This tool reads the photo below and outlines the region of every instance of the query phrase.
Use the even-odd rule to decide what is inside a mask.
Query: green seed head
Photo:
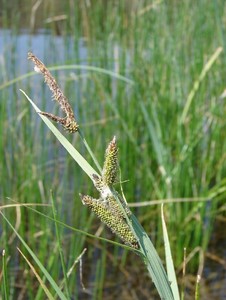
[[[119,236],[119,238],[123,240],[123,242],[129,245],[134,248],[138,248],[138,244],[136,239],[133,233],[127,223],[121,217],[114,214],[112,212],[101,200],[93,199],[92,197],[88,196],[80,195],[83,204],[87,206],[99,217],[101,221],[109,227],[112,231],[114,233]]]
[[[116,137],[114,136],[112,140],[109,144],[106,150],[105,154],[105,158],[104,165],[102,173],[103,182],[107,185],[111,186],[116,181],[118,169],[118,159],[117,154],[118,156],[118,150],[116,141]]]

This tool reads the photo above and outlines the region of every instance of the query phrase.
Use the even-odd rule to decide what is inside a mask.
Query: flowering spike
[[[99,217],[101,221],[109,227],[112,231],[114,233],[119,236],[120,239],[125,243],[129,245],[134,248],[138,248],[138,243],[133,233],[127,223],[119,216],[117,216],[110,211],[102,201],[98,200],[86,195],[85,196],[80,194],[81,200],[82,198],[82,203],[87,206]]]
[[[118,192],[114,191],[115,196],[117,196],[117,197],[125,211],[127,212],[125,213],[129,216],[131,216],[132,213],[131,212],[127,204],[123,198]],[[112,197],[113,200],[114,198],[115,203],[116,203],[118,204],[115,198],[116,197]],[[124,214],[123,215],[125,218]],[[120,209],[121,211],[121,208]]]
[[[110,196],[108,196],[105,203],[106,203],[107,207],[107,208],[113,215],[122,219],[126,218],[125,217],[123,211],[122,212],[121,208],[115,199],[111,194]]]
[[[103,181],[106,185],[111,186],[116,181],[118,169],[118,156],[117,158],[118,150],[116,141],[116,137],[114,136],[112,140],[109,144],[106,150],[105,155],[104,167],[103,168],[102,175]]]

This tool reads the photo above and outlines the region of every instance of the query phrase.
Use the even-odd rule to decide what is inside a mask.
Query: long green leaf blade
[[[180,299],[177,281],[176,277],[175,270],[172,257],[169,239],[166,225],[164,217],[163,205],[162,203],[161,210],[162,225],[163,231],[164,244],[165,250],[166,262],[167,272],[168,278],[171,283],[171,287],[174,297],[175,300],[179,300]]]
[[[143,256],[144,262],[145,262],[150,275],[156,287],[161,298],[161,299],[174,300],[174,299],[170,284],[166,273],[159,256],[151,241],[146,233],[134,215],[131,216],[132,224],[133,228],[135,232],[139,239],[139,242]]]

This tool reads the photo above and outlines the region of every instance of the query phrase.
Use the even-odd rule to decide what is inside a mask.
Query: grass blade
[[[2,267],[3,283],[3,288],[2,286],[3,292],[2,292],[4,295],[4,299],[8,300],[9,298],[9,288],[8,283],[7,266],[5,254],[5,250],[3,250],[2,253]]]
[[[5,220],[13,231],[14,231],[17,236],[26,249],[34,260],[38,266],[49,282],[61,300],[67,300],[67,299],[63,293],[62,293],[57,284],[54,280],[49,273],[42,264],[38,258],[30,248],[24,240],[14,228],[13,226],[2,212],[0,212],[0,213]]]
[[[169,280],[168,279],[167,275],[163,266],[160,258],[157,252],[147,234],[142,227],[134,215],[132,215],[131,218],[132,222],[132,226],[139,240],[139,242],[141,249],[141,253],[143,254],[143,258],[148,270],[151,277],[156,287],[161,298],[162,299],[172,300],[174,299]]]
[[[164,217],[163,205],[162,203],[161,210],[162,226],[163,230],[163,234],[165,251],[166,261],[167,273],[170,284],[171,282],[171,287],[174,297],[175,300],[179,300],[180,299],[177,281],[174,266],[171,251],[170,246],[167,229]]]
[[[197,275],[196,285],[195,292],[195,300],[200,300],[200,279],[201,281],[200,275]]]
[[[92,71],[97,72],[102,74],[107,75],[122,81],[128,84],[134,85],[134,81],[131,80],[122,75],[119,74],[105,69],[93,66],[77,65],[63,65],[61,66],[50,67],[48,68],[50,71],[65,70],[81,70]],[[19,76],[0,85],[0,90],[1,90],[7,87],[25,79],[31,77],[29,76],[37,75],[37,72],[30,72],[23,75]]]
[[[57,243],[58,249],[60,256],[61,264],[63,272],[65,285],[65,291],[68,299],[70,299],[69,287],[66,268],[64,257],[63,255],[62,244],[60,234],[57,221],[57,214],[55,202],[53,198],[53,196],[51,192],[51,196],[52,208],[54,221],[56,234]]]
[[[163,164],[163,147],[154,125],[145,107],[143,102],[140,103],[141,110],[142,112],[147,125],[147,127],[151,140],[153,144],[153,149],[154,147],[155,152],[158,162],[159,166],[162,166]]]
[[[48,298],[49,299],[54,300],[54,298],[49,291],[47,287],[44,283],[41,278],[38,274],[34,267],[29,261],[19,248],[17,248],[20,253],[27,263],[36,277],[43,289],[45,293]]]
[[[214,63],[223,50],[222,46],[221,48],[220,46],[219,49],[218,47],[212,56],[211,56],[209,60],[204,66],[197,80],[195,81],[191,91],[190,92],[187,98],[184,109],[182,113],[181,119],[181,123],[184,123],[187,116],[188,111],[190,107],[195,95],[198,90],[201,83],[205,77],[208,72],[211,68]]]

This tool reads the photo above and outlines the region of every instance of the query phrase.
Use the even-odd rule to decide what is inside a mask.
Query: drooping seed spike
[[[65,118],[61,118],[49,113],[42,112],[40,113],[46,116],[52,120],[62,124],[64,128],[68,131],[72,133],[78,131],[79,126],[76,121],[74,115],[73,111],[70,105],[68,100],[64,95],[62,91],[58,85],[55,79],[46,67],[33,53],[29,52],[28,55],[28,59],[33,61],[35,65],[35,71],[42,74],[44,77],[45,81],[53,95],[53,97],[59,104],[61,108],[66,115],[66,117]]]
[[[43,115],[54,121],[58,123],[61,123],[63,125],[65,119],[54,115],[50,113],[44,112],[40,111],[42,112],[39,112],[39,114]]]

